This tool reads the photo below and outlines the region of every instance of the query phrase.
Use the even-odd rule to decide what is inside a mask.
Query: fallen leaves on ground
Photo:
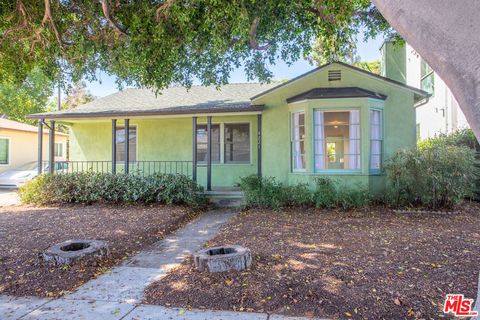
[[[407,214],[394,212],[381,207],[349,212],[327,210],[293,209],[276,211],[264,210],[250,210],[240,214],[222,228],[219,234],[210,241],[209,245],[223,245],[236,244],[248,247],[252,250],[254,263],[248,271],[210,274],[196,271],[190,258],[160,281],[153,284],[146,290],[146,303],[172,306],[244,311],[267,312],[300,316],[304,315],[336,319],[370,319],[439,318],[444,316],[441,310],[446,293],[462,293],[471,298],[475,297],[480,261],[479,204],[465,204],[458,214],[447,215],[423,213]]]
[[[140,205],[109,205],[97,204],[88,206],[81,205],[41,208],[18,206],[0,208],[0,294],[20,295],[31,295],[49,297],[54,297],[65,294],[94,277],[101,275],[113,266],[148,245],[160,239],[193,217],[194,213],[188,207],[154,205],[150,206]],[[46,248],[69,239],[98,239],[107,241],[111,255],[96,265],[85,265],[80,262],[69,266],[52,266],[45,264],[39,257]]]

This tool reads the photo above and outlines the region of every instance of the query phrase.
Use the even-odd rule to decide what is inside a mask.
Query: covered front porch
[[[254,174],[261,176],[262,172],[261,150],[262,146],[261,140],[262,116],[260,110],[253,112],[171,115],[162,116],[156,115],[148,116],[134,115],[127,117],[103,117],[75,119],[61,118],[51,119],[45,118],[39,119],[39,133],[46,127],[49,131],[48,159],[42,159],[42,143],[39,143],[38,163],[48,160],[48,172],[53,173],[80,172],[86,171],[135,174],[146,176],[158,173],[187,175],[208,191],[219,189],[228,189],[234,187],[242,177]],[[68,161],[55,162],[55,128],[57,124],[65,125],[69,131]],[[39,166],[40,173],[46,166]],[[39,134],[39,142],[43,137]]]

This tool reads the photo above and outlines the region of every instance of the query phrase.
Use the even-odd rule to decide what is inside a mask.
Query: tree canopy
[[[24,80],[19,83],[15,82],[13,78],[4,75],[0,83],[0,113],[7,116],[9,119],[24,122],[29,122],[33,123],[35,121],[26,121],[25,117],[29,114],[43,112],[47,111],[49,100],[53,92],[53,84],[38,68],[34,68]]]
[[[198,0],[147,0],[129,1],[121,0],[79,1],[71,0],[59,1],[17,0],[0,2],[0,77],[10,76],[18,82],[23,81],[34,67],[39,67],[51,79],[76,82],[83,78],[90,80],[96,79],[97,71],[102,70],[117,77],[120,84],[135,85],[160,89],[174,83],[190,86],[195,78],[205,85],[219,85],[227,83],[230,74],[234,68],[242,66],[248,78],[267,82],[272,75],[268,68],[279,57],[288,64],[310,54],[316,39],[322,39],[321,55],[328,60],[334,60],[350,52],[352,44],[360,33],[367,38],[375,36],[379,33],[393,33],[392,29],[369,0]]]

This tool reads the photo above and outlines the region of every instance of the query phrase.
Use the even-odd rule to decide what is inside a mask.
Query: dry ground
[[[190,260],[147,289],[147,303],[184,307],[250,311],[262,311],[291,315],[301,315],[334,318],[378,319],[435,318],[445,317],[441,310],[446,293],[463,293],[466,297],[475,298],[480,265],[480,206],[476,204],[465,204],[460,213],[447,215],[422,213],[410,214],[395,213],[385,208],[373,208],[355,212],[342,212],[293,209],[278,212],[255,210],[247,211],[236,217],[211,241],[209,245],[238,244],[250,247],[254,256],[254,264],[249,271],[215,274],[202,273],[194,270]]]
[[[38,208],[21,206],[0,208],[0,294],[48,296],[57,296],[75,288],[93,277],[102,273],[125,258],[146,246],[160,239],[183,224],[195,215],[190,208],[156,205],[152,206],[134,205],[123,206],[107,205],[94,205],[88,206],[76,205],[60,207]],[[52,267],[43,263],[39,256],[48,246],[71,239],[99,239],[107,241],[111,253],[109,257],[97,265],[89,266],[77,263],[69,267]]]

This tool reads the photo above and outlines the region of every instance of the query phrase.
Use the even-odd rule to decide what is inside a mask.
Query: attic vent
[[[341,71],[339,70],[329,70],[328,73],[328,81],[340,81],[341,79]]]

